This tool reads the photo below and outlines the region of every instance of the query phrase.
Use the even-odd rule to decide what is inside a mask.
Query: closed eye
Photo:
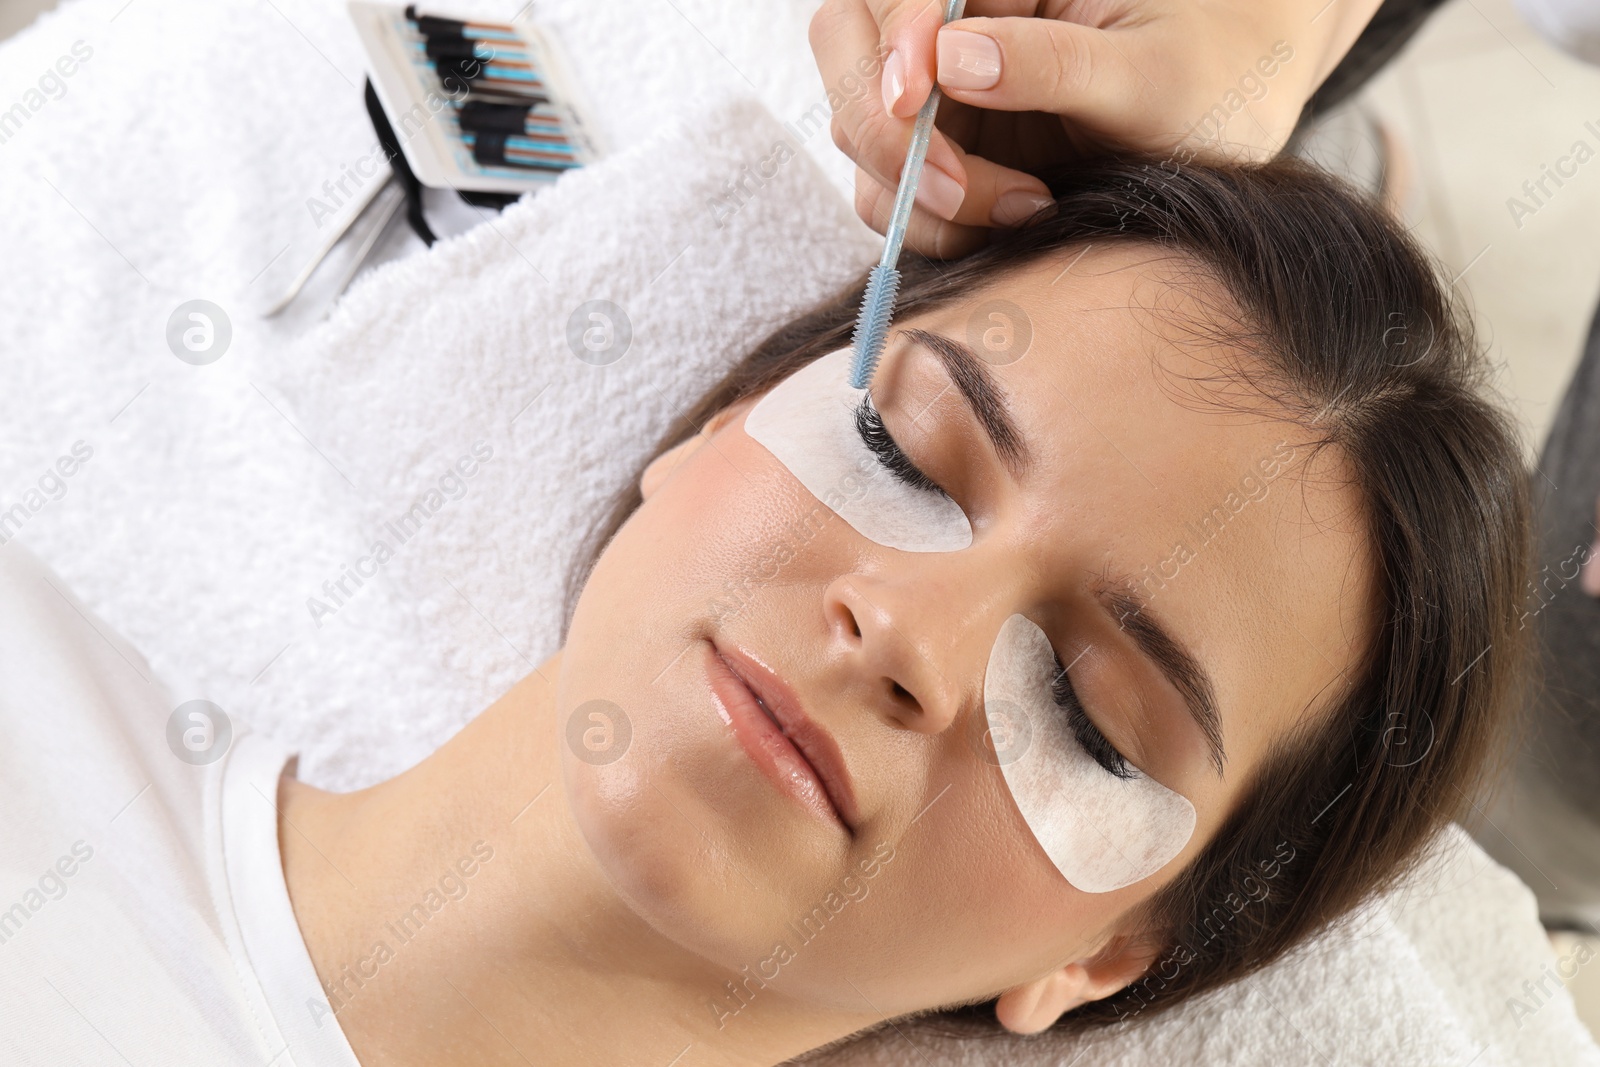
[[[1066,716],[1068,724],[1078,742],[1101,767],[1118,778],[1131,779],[1138,776],[1138,772],[1110,742],[1088,716],[1071,683],[1066,669],[1057,654],[1055,661],[1055,673],[1052,680],[1052,693],[1056,703]]]
[[[870,403],[870,394],[864,394],[855,412],[855,425],[862,442],[874,455],[880,464],[896,478],[913,488],[949,497],[948,493],[915,465],[894,440],[887,430],[878,411]]]

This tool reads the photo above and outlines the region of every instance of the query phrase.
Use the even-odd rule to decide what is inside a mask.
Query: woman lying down
[[[1466,809],[1501,738],[1524,659],[1516,623],[1528,534],[1519,447],[1505,415],[1479,397],[1485,367],[1425,257],[1379,210],[1292,162],[1234,169],[1098,164],[1062,177],[1054,211],[965,260],[908,272],[894,330],[869,394],[847,386],[855,291],[777,330],[689,412],[597,534],[560,650],[412,770],[357,793],[331,794],[296,780],[290,753],[258,734],[236,734],[222,759],[192,766],[172,756],[165,692],[139,681],[133,650],[96,638],[60,581],[13,545],[4,562],[5,890],[41,898],[7,913],[0,952],[10,1062],[150,1062],[366,1065],[776,1064],[899,1016],[930,1014],[1022,1033],[1135,1024],[1266,965],[1391,881],[1440,827]]]

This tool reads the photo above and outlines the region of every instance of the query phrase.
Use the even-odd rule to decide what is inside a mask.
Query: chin
[[[578,829],[601,870],[627,905],[656,932],[709,961],[737,969],[763,941],[761,912],[755,892],[734,867],[737,842],[726,839],[727,824],[657,761],[631,763],[627,758],[605,767],[593,767],[563,752],[563,783]]]

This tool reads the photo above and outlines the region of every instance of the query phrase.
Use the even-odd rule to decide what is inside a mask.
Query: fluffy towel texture
[[[804,157],[781,165],[738,213],[715,207],[728,182],[769,156],[782,129],[751,105],[725,102],[751,87],[783,119],[800,117],[822,91],[804,78],[804,5],[541,4],[573,49],[615,156],[474,231],[371,273],[321,326],[251,317],[317,236],[304,202],[372,144],[357,98],[360,58],[341,11],[330,3],[88,0],[67,6],[0,48],[0,109],[22,100],[30,113],[0,146],[0,240],[9,299],[0,303],[0,509],[25,502],[21,536],[141,650],[182,699],[204,695],[304,749],[303,773],[323,786],[350,787],[386,776],[429,750],[555,647],[558,597],[577,534],[683,405],[764,329],[829,292],[870,263],[876,244]],[[1516,1025],[1506,1003],[1551,965],[1527,891],[1456,833],[1435,869],[1286,963],[1167,1019],[1090,1041],[1085,1064],[1242,1063],[1503,1064],[1600,1063],[1562,994]],[[1055,1036],[975,1047],[915,1034],[915,1053],[893,1031],[835,1062],[1065,1064],[1083,1050]],[[197,296],[219,302],[233,317],[233,346],[219,363],[195,368],[172,357],[164,333],[174,307]],[[634,329],[630,351],[609,367],[579,362],[567,344],[566,318],[590,298],[622,305]],[[341,606],[321,591],[383,536],[396,555]],[[93,50],[58,98],[25,93],[80,38]],[[387,528],[444,479],[439,505],[402,544]],[[493,449],[453,498],[449,470],[480,439]],[[68,479],[46,471],[80,439],[94,454]],[[315,595],[338,609],[313,624],[305,600]],[[801,128],[805,151],[838,161]],[[774,40],[794,43],[757,63]]]
[[[784,131],[749,100],[742,104],[682,35],[706,45],[670,5],[640,21],[586,82],[614,156],[491,219],[490,224],[363,276],[334,320],[303,333],[305,315],[263,322],[251,310],[270,302],[319,236],[306,203],[366,154],[374,139],[359,99],[361,53],[339,5],[173,3],[70,4],[6,44],[0,100],[14,100],[80,38],[93,54],[0,148],[0,176],[9,197],[0,232],[12,276],[3,315],[8,387],[0,396],[0,507],[16,502],[77,439],[95,451],[60,498],[27,517],[20,534],[189,696],[205,695],[304,749],[303,774],[319,784],[349,788],[391,775],[428,752],[556,648],[557,604],[577,532],[625,481],[674,414],[763,332],[828,294],[872,262],[875,240],[804,157],[773,151]],[[325,592],[395,519],[481,437],[495,455],[347,605]],[[221,361],[199,368],[174,359],[164,332],[174,308],[197,296],[217,302],[232,319],[232,345]],[[627,356],[610,367],[579,362],[565,338],[568,315],[589,298],[617,301],[633,321]],[[625,108],[603,70],[627,69],[628,42],[665,63],[676,55],[685,92]],[[338,611],[314,621],[306,603],[314,595]],[[753,170],[742,199],[728,200],[727,186]]]
[[[1174,1064],[1317,1064],[1386,1067],[1501,1067],[1541,1064],[1600,1065],[1600,1051],[1577,1021],[1565,993],[1546,1000],[1536,986],[1554,989],[1555,962],[1537,924],[1536,903],[1526,886],[1484,854],[1463,830],[1452,826],[1404,884],[1267,970],[1165,1015],[1079,1038],[935,1038],[911,1026],[880,1029],[840,1049],[812,1054],[807,1067],[892,1067],[923,1062],[910,1045],[935,1050],[938,1067],[974,1067],[1000,1063],[1044,1067],[1141,1067]],[[1515,996],[1525,1008],[1513,1016],[1508,1005]],[[1534,998],[1522,990],[1526,981],[1535,983]]]

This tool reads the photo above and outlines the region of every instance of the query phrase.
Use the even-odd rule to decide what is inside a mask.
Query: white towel
[[[235,5],[109,0],[67,5],[5,45],[0,101],[16,99],[80,39],[92,54],[0,148],[0,175],[9,196],[0,236],[12,277],[1,315],[9,387],[0,394],[0,508],[18,499],[78,439],[95,451],[61,497],[28,517],[20,534],[170,678],[300,745],[308,779],[353,788],[396,772],[428,753],[555,647],[556,607],[576,533],[683,404],[764,331],[826,295],[872,260],[875,240],[804,157],[773,152],[784,131],[751,102],[733,103],[729,69],[707,67],[708,46],[673,7],[637,10],[626,39],[607,43],[604,69],[642,70],[627,56],[698,41],[699,51],[664,51],[678,95],[647,94],[600,124],[614,156],[467,234],[362,277],[336,320],[303,336],[307,317],[255,318],[320,236],[306,202],[367,152],[374,139],[359,99],[361,52],[338,4]],[[460,504],[451,503],[336,615],[314,626],[306,602],[358,561],[410,485],[438,479],[479,434],[498,449]],[[614,367],[582,365],[566,347],[565,319],[590,296],[624,303],[634,321],[633,349]],[[232,319],[232,346],[220,361],[200,368],[179,361],[166,346],[166,320],[180,303],[200,296],[219,304]],[[593,73],[584,90],[602,102],[623,88]],[[744,196],[729,200],[728,185],[756,169]],[[539,406],[508,422],[546,384]]]
[[[1279,1064],[1381,1067],[1509,1067],[1513,1065],[1592,1065],[1600,1063],[1600,1051],[1580,1025],[1564,992],[1539,994],[1556,989],[1555,972],[1584,966],[1576,958],[1554,959],[1538,925],[1535,899],[1524,884],[1485,855],[1463,830],[1451,826],[1410,878],[1270,968],[1159,1017],[1070,1039],[1055,1035],[986,1037],[969,1040],[930,1037],[916,1023],[875,1032],[834,1053],[813,1055],[807,1067],[900,1067],[924,1062],[915,1050],[933,1050],[927,1061],[945,1067],[1005,1064],[1021,1067],[1150,1067],[1175,1064],[1275,1065]],[[1524,981],[1536,986],[1533,997],[1523,990]]]
[[[24,503],[21,537],[141,650],[182,699],[204,696],[304,749],[303,773],[318,784],[348,788],[387,776],[431,749],[554,648],[558,596],[579,530],[682,405],[765,330],[828,292],[869,263],[877,245],[806,157],[786,162],[739,212],[716,208],[725,185],[787,135],[837,164],[821,137],[800,137],[734,94],[755,91],[780,118],[794,122],[821,86],[803,84],[803,5],[548,2],[539,8],[569,41],[615,155],[478,229],[365,276],[325,325],[250,316],[316,235],[305,201],[372,144],[358,97],[360,56],[340,9],[331,3],[80,0],[0,47],[0,111],[20,100],[29,114],[0,143],[0,253],[7,295],[0,307],[0,510]],[[864,1043],[849,1063],[1068,1064],[1270,1063],[1485,1064],[1600,1063],[1562,994],[1516,1024],[1508,1002],[1554,964],[1526,890],[1456,832],[1444,862],[1346,928],[1309,943],[1290,961],[1169,1017],[1079,1046],[1053,1035],[970,1048],[948,1041]],[[306,606],[481,438],[495,450],[383,568],[317,627]],[[567,348],[565,318],[589,298],[622,304],[635,331],[628,355],[608,367],[586,365]],[[164,336],[174,308],[199,296],[231,312],[234,340],[222,360],[200,368],[175,359]],[[93,51],[56,93],[27,94],[79,39]],[[69,478],[48,473],[79,439],[94,452]],[[794,38],[770,63],[759,49]]]
[[[492,223],[378,271],[344,301],[331,321],[281,356],[272,377],[358,515],[359,534],[342,543],[342,557],[351,564],[376,539],[396,550],[380,584],[356,597],[311,629],[308,595],[333,605],[317,586],[284,590],[281,607],[299,617],[308,642],[357,642],[360,685],[327,679],[351,695],[335,736],[323,735],[326,707],[307,707],[296,740],[314,746],[318,760],[355,747],[390,772],[421,755],[556,649],[561,594],[583,530],[629,480],[667,425],[767,331],[859,275],[872,260],[875,242],[804,158],[774,149],[784,134],[760,106],[746,101],[691,116],[648,143],[566,178],[550,191],[515,205]],[[568,336],[569,319],[593,300],[619,308],[631,339],[617,362],[599,366],[578,358]],[[436,515],[403,517],[480,440],[491,450],[456,500],[441,492]],[[770,157],[772,178],[735,213],[717,200],[727,177]],[[387,626],[395,616],[416,624],[431,677],[418,676]],[[379,706],[367,698],[407,659],[414,675]],[[395,719],[439,724],[396,752]],[[603,329],[580,313],[580,330]]]

